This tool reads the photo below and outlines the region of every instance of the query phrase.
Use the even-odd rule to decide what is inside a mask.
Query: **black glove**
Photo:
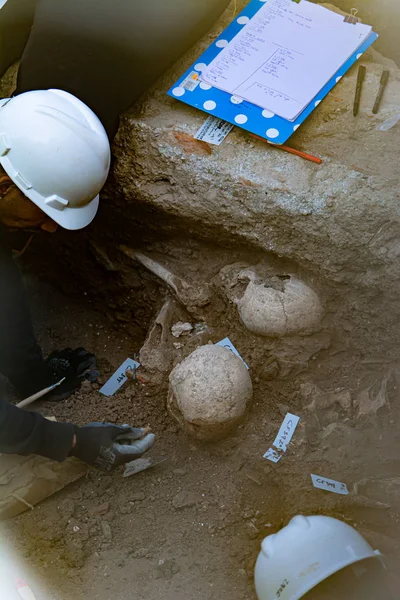
[[[92,382],[96,381],[99,374],[96,370],[96,360],[94,355],[88,352],[83,348],[74,349],[68,348],[61,351],[56,351],[50,354],[46,361],[46,368],[51,371],[54,384],[64,378],[66,380],[45,398],[52,401],[59,401],[67,398],[80,388],[82,381],[86,379]]]
[[[110,471],[141,456],[152,447],[155,441],[155,434],[146,434],[146,430],[141,428],[135,428],[128,425],[118,426],[106,423],[92,423],[76,429],[76,444],[71,453],[71,455],[93,466],[105,471]]]
[[[59,380],[65,377],[66,379],[73,378],[82,378],[91,373],[95,369],[96,363],[95,355],[87,352],[84,348],[78,348],[74,350],[68,348],[61,351],[55,351],[49,355],[46,361],[47,366],[48,366]]]
[[[57,383],[65,377],[65,381],[52,392],[46,396],[46,400],[57,401],[62,400],[68,397],[80,388],[82,381],[86,379],[92,382],[96,381],[99,374],[96,370],[96,360],[94,355],[81,348],[74,350],[68,348],[61,351],[55,351],[44,361],[38,358],[28,372],[24,373],[18,381],[12,381],[22,399],[32,395],[41,390]]]

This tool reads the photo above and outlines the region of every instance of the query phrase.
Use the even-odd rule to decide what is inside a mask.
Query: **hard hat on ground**
[[[96,214],[99,203],[98,195],[108,176],[111,155],[109,141],[103,126],[93,111],[73,95],[61,90],[43,90],[24,93],[12,98],[0,100],[0,164],[19,189],[46,214],[63,228],[74,230],[81,229],[90,223]]]
[[[264,539],[255,570],[255,583],[258,600],[298,600],[320,583],[338,571],[365,559],[376,558],[380,556],[355,529],[340,521],[329,517],[319,516],[297,516],[284,528],[279,532]]]

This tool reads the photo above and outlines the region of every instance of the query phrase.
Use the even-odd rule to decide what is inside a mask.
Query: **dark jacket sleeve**
[[[75,426],[68,423],[57,423],[46,420],[41,414],[22,410],[0,399],[0,453],[25,455],[35,454],[61,462],[67,458],[71,450]]]

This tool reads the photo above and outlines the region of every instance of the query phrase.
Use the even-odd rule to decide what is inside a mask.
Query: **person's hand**
[[[72,448],[71,455],[93,466],[105,471],[110,471],[135,459],[140,457],[148,450],[152,447],[155,441],[155,434],[146,433],[146,429],[132,427],[128,425],[119,426],[106,423],[91,423],[83,427],[77,428],[74,440],[74,447]]]
[[[82,347],[76,349],[67,348],[61,351],[54,351],[46,358],[46,364],[53,372],[57,380],[59,380],[64,377],[67,379],[83,378],[96,368],[96,360],[94,354],[88,352]]]
[[[96,366],[96,359],[94,355],[82,348],[78,348],[74,350],[67,348],[61,351],[55,351],[50,354],[46,360],[39,364],[35,371],[27,377],[21,377],[19,382],[14,383],[20,397],[24,399],[44,389],[60,382],[60,380],[65,380],[46,396],[46,400],[57,402],[66,399],[78,390],[85,379],[94,384],[99,376]]]
[[[43,363],[43,368],[36,371],[34,375],[24,382],[23,388],[18,388],[19,395],[23,398],[30,396],[46,387],[48,387],[59,382],[63,379],[65,380],[46,396],[47,400],[56,402],[66,399],[78,390],[85,379],[93,383],[97,380],[99,374],[96,368],[96,360],[94,355],[88,352],[83,348],[72,349],[67,347],[65,350],[52,352]]]

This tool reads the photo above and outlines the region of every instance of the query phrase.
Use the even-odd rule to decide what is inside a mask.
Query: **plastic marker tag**
[[[315,488],[331,492],[342,495],[348,495],[349,493],[347,486],[343,483],[312,474],[311,475],[312,481]]]
[[[230,350],[239,358],[240,358],[246,367],[248,369],[249,369],[248,365],[245,362],[237,350],[233,345],[229,338],[227,337],[216,344],[216,345],[221,346]]]
[[[232,130],[234,126],[232,124],[213,116],[209,116],[204,123],[197,132],[194,137],[194,138],[208,143],[214,145],[220,145],[229,134]]]
[[[19,595],[22,599],[23,600],[36,600],[36,597],[31,589],[24,581],[19,579],[16,583],[16,587]]]
[[[265,453],[264,458],[265,458],[275,463],[279,462],[283,455],[287,450],[289,444],[293,436],[300,419],[301,418],[290,413],[288,413],[283,422],[276,438],[271,448]]]
[[[265,452],[264,458],[270,460],[271,462],[278,463],[282,457],[283,453],[278,451],[271,447],[266,453]]]
[[[182,87],[186,90],[192,92],[197,88],[200,83],[199,75],[196,71],[192,71],[184,81],[182,82],[181,87]]]
[[[141,364],[133,360],[128,358],[119,368],[114,374],[99,391],[102,394],[109,397],[115,394],[124,384],[128,378],[126,374],[126,370],[134,370],[138,368]]]

